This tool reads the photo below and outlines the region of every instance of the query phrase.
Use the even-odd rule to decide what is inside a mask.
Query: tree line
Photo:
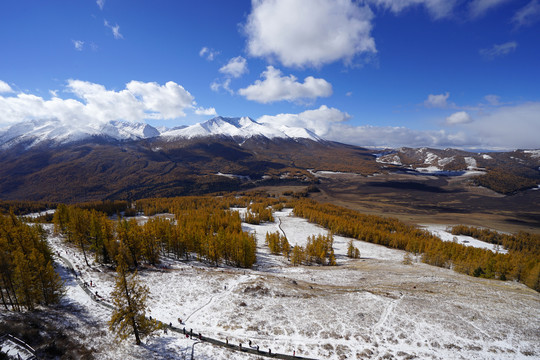
[[[116,265],[119,254],[130,268],[136,268],[143,264],[158,265],[161,256],[171,256],[181,259],[189,260],[194,258],[217,266],[222,263],[233,266],[248,268],[256,262],[255,252],[256,244],[254,236],[242,231],[240,216],[238,212],[227,210],[219,200],[188,198],[178,198],[170,208],[174,213],[174,218],[170,219],[157,216],[149,219],[143,224],[139,224],[135,218],[112,221],[103,213],[93,210],[86,210],[76,206],[59,205],[53,219],[56,231],[64,234],[66,241],[73,243],[82,251],[86,264],[92,257],[97,263]]]
[[[487,229],[481,228],[471,227],[463,225],[457,225],[452,227],[451,232],[454,235],[464,235],[473,237],[479,240],[493,244],[500,245],[505,249],[510,251],[525,252],[531,252],[540,256],[540,234],[532,234],[521,231],[515,234],[506,234]]]
[[[355,211],[329,204],[320,204],[308,199],[299,199],[294,202],[294,214],[326,228],[333,233],[422,255],[422,261],[431,265],[449,268],[469,275],[504,280],[517,280],[540,292],[540,258],[537,251],[538,241],[535,235],[521,233],[516,235],[514,240],[506,242],[510,245],[506,254],[497,253],[484,249],[465,246],[454,242],[445,242],[426,231],[401,222],[397,219],[361,214]]]

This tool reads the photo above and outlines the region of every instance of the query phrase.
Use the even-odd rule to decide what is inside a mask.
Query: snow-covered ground
[[[211,267],[196,261],[186,262],[165,258],[161,267],[139,272],[141,279],[150,288],[149,315],[162,321],[235,344],[252,342],[263,350],[270,348],[275,352],[305,356],[322,359],[382,358],[463,359],[530,359],[540,356],[540,295],[522,284],[475,278],[416,262],[408,266],[402,263],[404,252],[354,240],[361,253],[361,259],[349,259],[345,257],[348,238],[335,236],[334,247],[338,263],[336,267],[306,266],[292,267],[284,256],[272,255],[264,244],[266,232],[284,231],[291,245],[305,245],[307,237],[312,234],[327,233],[325,229],[293,216],[290,209],[274,213],[275,222],[258,225],[243,224],[244,229],[256,233],[258,261],[254,269],[245,270],[226,267]],[[93,327],[86,339],[99,359],[133,358],[138,359],[160,358],[179,359],[190,352],[195,341],[170,333],[150,338],[144,347],[135,347],[129,342],[116,344],[106,325],[111,311],[93,302],[73,280],[73,275],[60,267],[62,275],[66,280],[67,295],[65,300],[83,308]],[[53,249],[74,263],[84,282],[92,283],[92,289],[108,300],[114,283],[114,272],[97,265],[86,267],[81,253],[53,235],[49,237]],[[195,359],[250,359],[255,357],[202,343],[195,346]]]
[[[50,214],[54,214],[56,210],[54,209],[48,209],[50,210],[40,211],[42,212],[31,213],[23,216],[23,217],[30,218],[34,219],[38,217],[43,216]]]
[[[420,226],[424,228],[444,241],[456,241],[460,244],[473,247],[487,249],[492,251],[496,253],[507,253],[507,250],[506,250],[500,246],[482,241],[469,236],[461,235],[454,235],[448,230],[452,227],[447,225],[433,224],[425,224]]]

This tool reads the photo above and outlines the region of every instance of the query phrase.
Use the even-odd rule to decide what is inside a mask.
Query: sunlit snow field
[[[327,234],[325,229],[293,216],[290,208],[274,213],[275,222],[258,225],[243,224],[244,230],[256,233],[258,261],[253,269],[247,270],[225,267],[213,267],[195,261],[185,262],[165,258],[161,267],[140,271],[141,280],[150,288],[149,315],[162,321],[235,344],[252,342],[252,346],[260,346],[261,350],[312,357],[322,359],[386,358],[459,359],[530,359],[540,356],[540,294],[518,283],[474,278],[421,263],[417,260],[411,265],[402,264],[405,252],[355,240],[354,245],[360,250],[361,259],[346,258],[348,238],[334,236],[334,246],[338,267],[306,266],[292,267],[285,257],[272,255],[264,242],[266,232],[283,231],[292,245],[306,245],[308,235]],[[190,358],[194,341],[169,332],[149,339],[144,347],[135,347],[130,343],[114,344],[112,335],[104,330],[111,311],[91,301],[72,279],[72,275],[64,271],[68,291],[65,301],[72,302],[86,309],[102,332],[85,340],[96,348],[96,357],[104,359],[133,358]],[[80,253],[63,243],[59,237],[50,236],[50,242],[54,250],[74,263],[87,283],[92,282],[92,290],[108,300],[114,284],[114,272],[97,265],[88,270]],[[254,356],[200,343],[193,349],[196,359],[250,359]],[[430,231],[439,231],[434,226]]]

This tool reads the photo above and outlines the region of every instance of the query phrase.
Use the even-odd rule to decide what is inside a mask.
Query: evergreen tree
[[[123,340],[127,339],[130,335],[134,335],[137,346],[141,344],[141,338],[149,335],[159,328],[157,321],[145,318],[146,306],[146,302],[149,291],[147,287],[139,283],[136,270],[131,276],[129,276],[126,263],[122,256],[119,256],[117,260],[118,263],[116,284],[112,293],[114,308],[109,325],[110,330],[117,332],[117,337]]]

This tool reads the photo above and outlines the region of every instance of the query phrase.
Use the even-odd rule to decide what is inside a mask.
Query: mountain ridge
[[[5,150],[21,144],[27,148],[31,148],[41,144],[48,143],[52,145],[63,145],[92,138],[100,137],[118,141],[125,141],[161,138],[171,141],[182,139],[188,139],[210,137],[228,137],[242,139],[254,137],[293,139],[303,138],[315,141],[322,141],[322,139],[310,130],[304,128],[284,126],[276,127],[266,123],[261,124],[248,117],[223,117],[219,116],[203,122],[188,126],[183,126],[172,128],[157,128],[145,123],[135,123],[115,120],[98,124],[67,124],[55,119],[30,120],[25,122],[19,123],[0,131],[0,149]]]
[[[306,129],[283,126],[274,127],[259,123],[247,117],[235,118],[216,117],[203,123],[172,129],[158,129],[149,125],[123,122],[111,122],[97,126],[72,124],[63,128],[58,120],[43,120],[17,124],[0,133],[0,199],[63,201],[72,202],[93,200],[172,196],[247,189],[252,187],[270,185],[313,185],[321,181],[318,171],[327,172],[350,173],[364,177],[387,173],[402,173],[431,176],[454,176],[467,175],[467,184],[486,187],[505,195],[537,187],[540,182],[540,150],[523,150],[501,153],[475,153],[452,149],[407,148],[376,150],[324,140]]]

